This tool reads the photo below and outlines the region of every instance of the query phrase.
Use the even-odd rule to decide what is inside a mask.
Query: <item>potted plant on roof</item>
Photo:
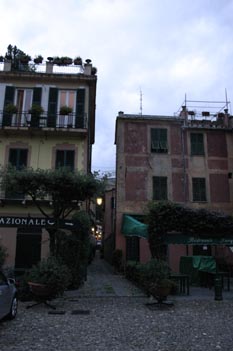
[[[73,109],[70,107],[66,105],[62,106],[60,108],[60,115],[68,115],[73,112]]]
[[[37,64],[41,64],[43,61],[43,57],[40,55],[36,56],[34,59],[34,63]]]
[[[78,57],[75,57],[74,61],[73,61],[75,65],[82,65],[82,58],[80,56],[76,56]]]
[[[53,63],[57,65],[61,65],[62,63],[61,58],[57,56],[58,57],[54,57],[53,59]]]
[[[61,57],[61,64],[64,65],[68,65],[72,64],[73,61],[72,58],[68,57]]]
[[[32,127],[39,127],[40,118],[44,111],[43,107],[38,104],[32,104],[31,108],[29,109],[28,113],[31,114],[31,118],[30,125]]]
[[[28,64],[29,62],[30,60],[31,62],[31,56],[25,54],[21,56],[20,55],[20,59],[19,57],[21,63],[24,64]]]
[[[91,74],[94,75],[97,73],[97,68],[96,67],[92,67],[91,70]]]

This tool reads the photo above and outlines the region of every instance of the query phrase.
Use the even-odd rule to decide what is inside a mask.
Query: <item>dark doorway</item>
[[[17,270],[24,270],[30,268],[35,264],[39,262],[41,258],[41,242],[42,230],[37,228],[36,229],[30,228],[31,229],[25,228],[18,228],[17,233],[16,249],[15,268]]]
[[[131,236],[133,237],[126,237],[126,260],[128,261],[130,260],[139,262],[140,260],[140,238],[135,236]]]

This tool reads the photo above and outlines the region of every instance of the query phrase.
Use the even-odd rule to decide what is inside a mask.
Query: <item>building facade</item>
[[[125,260],[134,260],[145,262],[150,259],[150,252],[147,240],[136,236],[125,236],[122,230],[125,214],[137,220],[142,221],[148,201],[153,200],[168,200],[195,208],[204,208],[233,214],[233,120],[226,108],[224,113],[220,113],[213,116],[206,112],[202,113],[201,118],[192,114],[184,105],[178,116],[164,116],[130,115],[119,112],[116,122],[116,248],[122,249]],[[168,245],[168,260],[170,265],[175,271],[179,271],[179,262],[180,256],[185,255],[213,253],[216,248],[210,247],[200,247],[181,245]]]
[[[49,61],[39,66],[22,65],[16,70],[12,70],[11,62],[6,61],[0,65],[0,163],[3,168],[10,164],[18,169],[25,167],[30,167],[34,169],[54,169],[59,167],[68,166],[72,169],[86,172],[91,172],[91,162],[92,146],[94,142],[95,128],[95,108],[97,75],[93,74],[91,60],[86,60],[85,64],[76,66],[72,64],[64,67],[56,66],[53,62]],[[34,225],[29,227],[17,226],[18,220],[14,226],[4,226],[2,221],[0,228],[0,243],[8,249],[8,255],[6,265],[19,269],[29,267],[48,254],[48,233],[43,227]],[[1,189],[0,197],[1,209],[1,216],[15,217],[41,217],[39,211],[33,207],[29,199],[19,196],[10,196]],[[49,207],[49,200],[43,205]]]

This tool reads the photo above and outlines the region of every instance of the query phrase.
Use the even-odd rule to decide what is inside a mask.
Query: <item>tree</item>
[[[164,258],[165,248],[164,235],[170,232],[174,232],[196,237],[219,237],[232,234],[233,230],[233,217],[224,213],[212,211],[205,209],[194,209],[171,202],[161,202],[151,201],[148,206],[147,217],[146,221],[148,225],[149,240],[150,250],[153,258]]]
[[[85,174],[82,172],[73,172],[66,168],[61,168],[54,170],[45,170],[39,169],[35,170],[28,168],[17,170],[14,168],[10,167],[2,171],[2,183],[3,187],[7,193],[19,193],[30,197],[43,216],[54,219],[56,223],[56,228],[47,229],[50,237],[50,254],[56,256],[59,245],[59,220],[63,220],[72,214],[78,207],[80,201],[90,200],[98,191],[98,189],[102,186],[101,181],[97,179],[96,175],[89,174]],[[43,206],[43,201],[46,199],[50,201],[51,208]]]
[[[11,66],[12,70],[19,70],[23,69],[25,71],[34,71],[35,69],[35,67],[33,65],[29,66],[28,63],[31,59],[32,58],[16,46],[14,46],[10,44],[11,45],[8,45],[6,54],[5,55],[5,59],[10,60],[11,62]],[[22,64],[23,62],[23,66]]]

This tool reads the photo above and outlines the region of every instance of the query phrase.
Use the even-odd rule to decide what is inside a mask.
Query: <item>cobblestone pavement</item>
[[[57,308],[55,312],[61,314],[52,314],[53,310],[43,305],[36,306],[30,309],[26,309],[27,303],[20,303],[18,317],[12,321],[4,321],[0,323],[0,351],[45,351],[110,351],[194,351],[205,350],[212,351],[216,350],[233,351],[233,292],[227,293],[222,301],[214,301],[213,292],[208,291],[202,299],[197,290],[189,297],[171,297],[174,301],[174,305],[169,307],[153,308],[146,305],[150,300],[139,290],[133,286],[121,276],[114,275],[109,266],[97,257],[88,270],[88,279],[84,287],[77,291],[67,291],[64,297],[53,301]]]

